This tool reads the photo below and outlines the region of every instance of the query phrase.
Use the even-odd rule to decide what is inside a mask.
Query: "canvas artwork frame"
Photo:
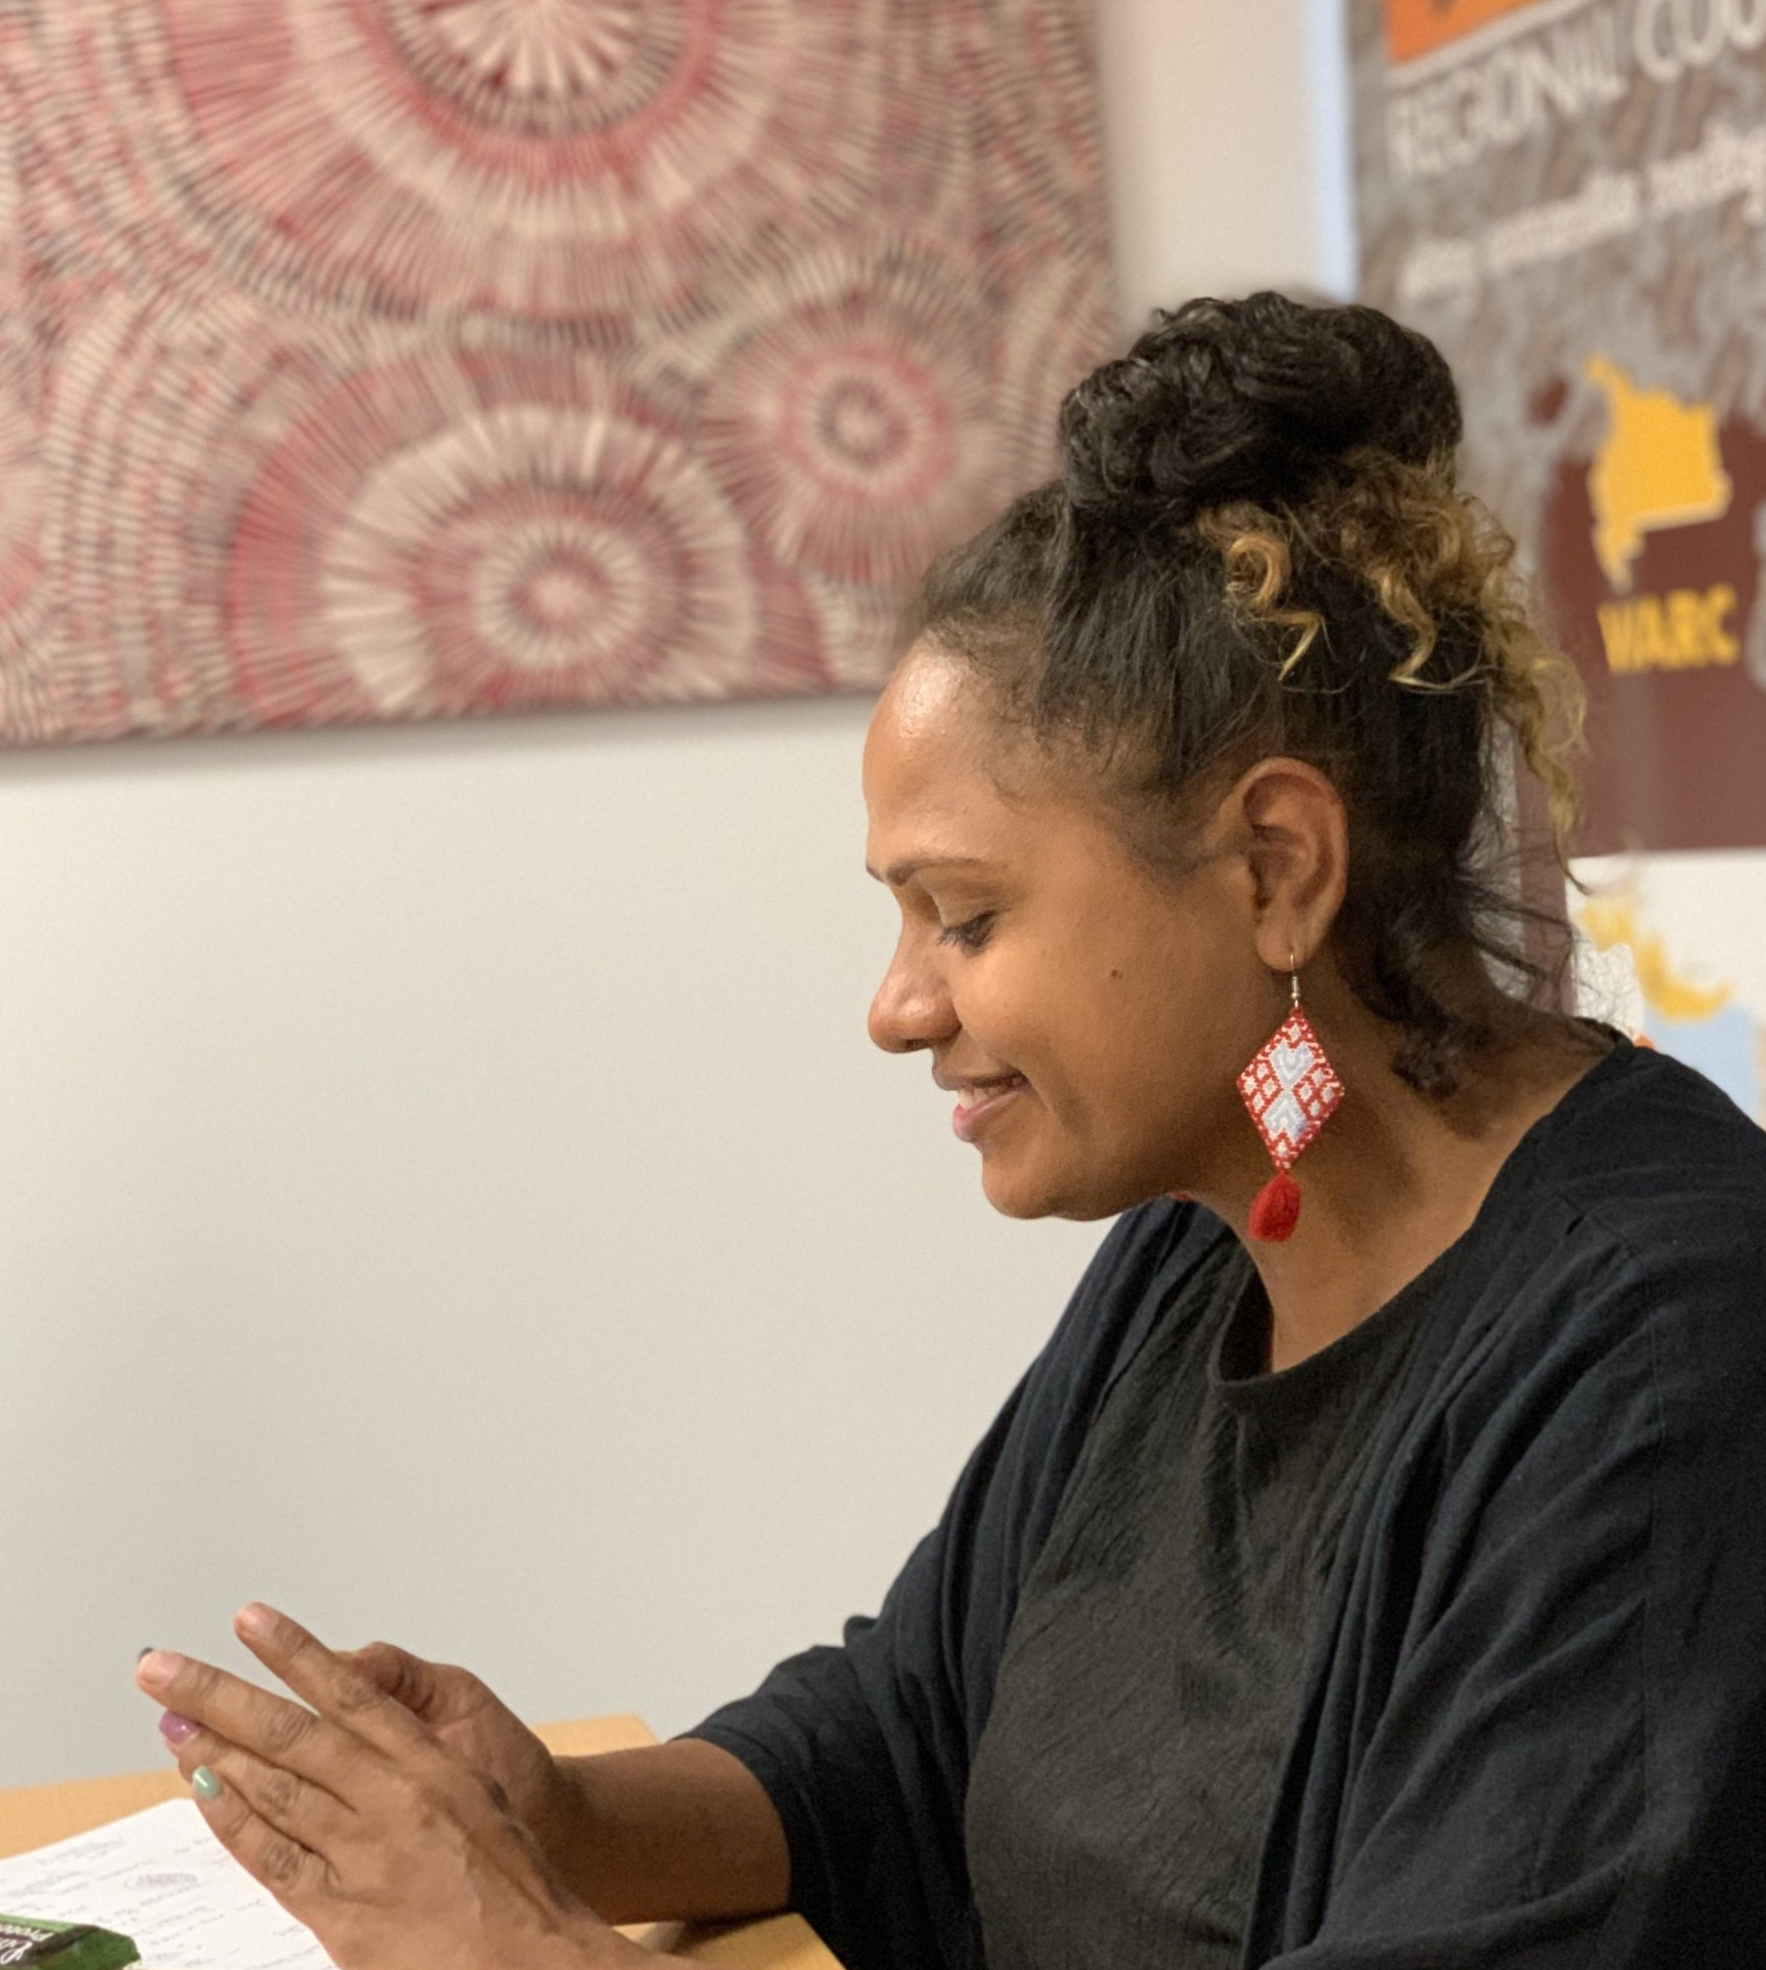
[[[888,667],[902,594],[928,559],[1052,469],[1054,415],[1063,392],[1116,344],[1088,12],[1082,0],[113,0],[0,0],[0,743],[23,744],[866,688]]]

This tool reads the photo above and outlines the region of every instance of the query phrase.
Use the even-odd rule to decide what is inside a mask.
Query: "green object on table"
[[[121,1970],[140,1961],[135,1944],[127,1937],[89,1925],[58,1923],[40,1919],[0,1915],[0,1965],[27,1970]]]

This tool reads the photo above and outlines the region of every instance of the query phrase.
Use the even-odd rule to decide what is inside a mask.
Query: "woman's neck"
[[[1597,1041],[1548,1018],[1528,1022],[1516,1037],[1466,1069],[1457,1092],[1444,1097],[1423,1096],[1392,1072],[1393,1029],[1364,1015],[1331,1019],[1326,1044],[1346,1091],[1341,1107],[1295,1168],[1304,1201],[1300,1223],[1286,1243],[1258,1243],[1245,1236],[1250,1201],[1270,1171],[1252,1158],[1230,1183],[1231,1196],[1208,1200],[1246,1240],[1271,1306],[1270,1367],[1287,1368],[1339,1339],[1404,1287],[1470,1228],[1503,1164],[1533,1124],[1550,1112],[1605,1051]]]

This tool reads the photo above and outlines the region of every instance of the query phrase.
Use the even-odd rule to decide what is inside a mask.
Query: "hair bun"
[[[1065,399],[1060,420],[1066,491],[1076,507],[1130,506],[1169,510],[1184,516],[1237,498],[1265,502],[1299,498],[1348,453],[1362,446],[1380,447],[1414,464],[1456,447],[1462,431],[1458,393],[1444,359],[1428,339],[1366,306],[1308,306],[1271,291],[1235,303],[1199,298],[1174,313],[1162,312],[1125,358],[1103,365]]]

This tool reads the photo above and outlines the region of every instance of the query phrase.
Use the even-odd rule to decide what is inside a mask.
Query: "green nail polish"
[[[196,1768],[191,1777],[192,1788],[196,1795],[203,1800],[212,1801],[220,1796],[223,1788],[221,1782],[211,1769],[205,1765]]]

